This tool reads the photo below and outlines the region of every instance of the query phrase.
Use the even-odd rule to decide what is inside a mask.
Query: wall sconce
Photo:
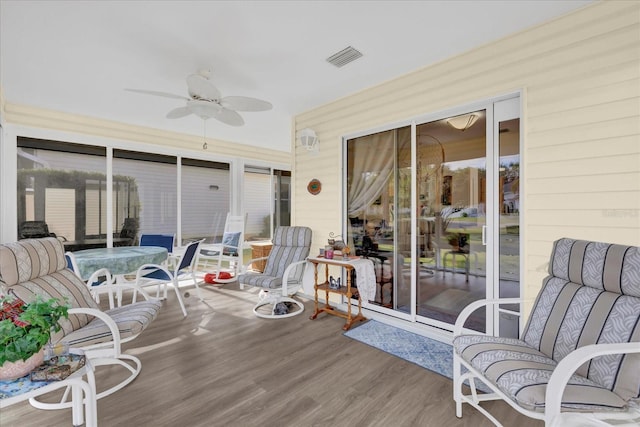
[[[209,189],[213,191],[215,191],[219,190],[219,186],[217,185],[209,185]]]
[[[313,130],[309,128],[304,128],[306,129],[301,130],[299,138],[301,145],[309,151],[315,152],[319,151],[319,140],[316,134]]]
[[[479,116],[476,114],[465,114],[459,116],[453,117],[446,120],[448,124],[457,129],[463,131],[467,130],[469,128],[478,120]]]

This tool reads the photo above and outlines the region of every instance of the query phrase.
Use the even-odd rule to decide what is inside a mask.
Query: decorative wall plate
[[[308,184],[307,189],[310,194],[315,195],[319,194],[321,191],[321,182],[317,179],[312,179]]]

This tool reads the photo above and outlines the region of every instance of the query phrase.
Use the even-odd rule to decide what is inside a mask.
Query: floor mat
[[[403,359],[453,380],[453,350],[451,345],[373,320],[367,322],[344,333],[348,337],[376,348]],[[476,381],[478,390],[489,392],[488,388]]]

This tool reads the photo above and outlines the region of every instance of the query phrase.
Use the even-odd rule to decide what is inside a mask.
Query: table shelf
[[[340,317],[345,318],[346,322],[342,329],[346,331],[356,322],[366,320],[361,311],[362,303],[358,294],[358,313],[354,316],[352,313],[352,298],[353,296],[351,279],[354,266],[347,260],[342,261],[316,258],[311,258],[307,260],[314,264],[314,312],[310,317],[311,320],[316,319],[319,314],[324,313]],[[337,266],[346,270],[346,284],[337,289],[329,288],[329,265]],[[332,306],[329,301],[329,295],[333,293],[344,296],[347,300],[347,312],[343,313]],[[325,274],[324,281],[319,284],[318,277],[318,265],[325,265]],[[325,292],[325,302],[323,306],[319,305],[318,292]]]

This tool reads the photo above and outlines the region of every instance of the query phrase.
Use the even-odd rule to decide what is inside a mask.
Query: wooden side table
[[[251,243],[252,253],[252,259],[261,258],[267,258],[272,248],[272,243],[268,241],[263,242],[259,242]],[[252,269],[256,271],[263,272],[266,265],[266,260],[260,260],[252,263]]]
[[[352,273],[355,267],[348,260],[344,260],[319,258],[308,258],[308,261],[314,264],[314,312],[310,317],[311,320],[315,319],[322,312],[345,318],[346,322],[342,329],[346,331],[351,327],[354,322],[366,320],[361,311],[362,303],[359,291],[358,296],[358,314],[352,317],[352,285],[351,281]],[[346,270],[346,284],[337,289],[333,289],[329,287],[329,265],[341,267]],[[329,293],[334,293],[342,295],[347,298],[347,313],[339,311],[329,303]],[[318,265],[324,265],[325,275],[324,282],[318,283]],[[325,291],[325,305],[320,308],[318,300],[318,291]]]

